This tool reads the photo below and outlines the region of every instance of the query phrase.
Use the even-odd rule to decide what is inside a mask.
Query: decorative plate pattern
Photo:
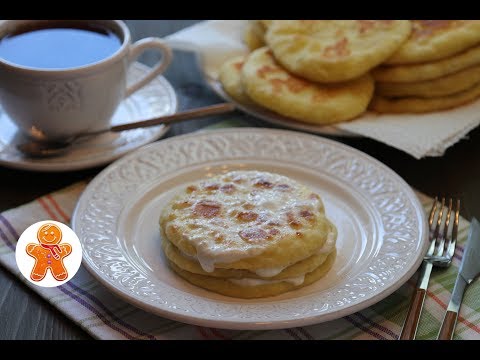
[[[232,329],[272,329],[312,324],[339,318],[360,310],[386,297],[411,277],[421,262],[426,244],[426,223],[422,206],[411,189],[398,175],[375,159],[348,146],[316,136],[283,130],[247,128],[211,131],[167,139],[142,148],[110,165],[91,182],[80,198],[71,223],[83,245],[85,266],[108,288],[126,300],[146,310],[165,317],[189,323]],[[189,284],[172,273],[165,264],[159,245],[158,217],[163,205],[178,187],[195,180],[239,168],[265,170],[287,175],[310,186],[322,196],[328,217],[336,224],[339,232],[337,247],[338,256],[333,269],[324,279],[302,289],[274,297],[255,300],[236,299],[212,293]]]
[[[15,146],[20,142],[26,141],[23,136],[19,135],[16,126],[0,107],[0,161],[0,165],[27,170],[42,171],[66,171],[83,169],[106,164],[139,147],[158,139],[168,131],[168,127],[163,125],[152,127],[129,130],[116,133],[108,133],[88,138],[78,139],[69,152],[57,157],[47,158],[34,158],[25,157]],[[163,115],[169,115],[175,113],[177,109],[177,98],[174,89],[164,77],[160,76],[142,88],[123,101],[112,118],[112,125],[127,123],[143,120]],[[141,63],[134,63],[129,70],[127,80],[129,82],[141,77],[149,68]],[[57,102],[55,106],[68,106]]]

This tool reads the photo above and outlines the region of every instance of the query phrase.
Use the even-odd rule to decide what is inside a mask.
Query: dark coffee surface
[[[0,40],[0,57],[12,63],[19,65],[33,68],[48,69],[62,69],[73,68],[97,62],[109,57],[117,51],[121,45],[120,39],[113,33],[106,29],[58,28],[42,28],[38,29],[30,29],[27,31],[6,36]]]

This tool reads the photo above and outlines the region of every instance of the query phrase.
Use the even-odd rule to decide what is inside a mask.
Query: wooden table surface
[[[467,137],[448,149],[444,156],[417,160],[400,151],[375,141],[364,138],[334,138],[337,140],[367,153],[384,163],[395,171],[414,188],[432,196],[436,194],[460,198],[462,202],[461,215],[468,219],[474,216],[480,219],[480,127],[470,133]],[[89,335],[35,293],[22,284],[13,276],[0,266],[0,339],[90,339]],[[101,168],[58,174],[21,171],[0,167],[0,211],[15,207],[47,193],[98,173]],[[220,102],[222,100],[205,86],[190,54],[176,51],[174,62],[164,75],[177,91],[181,110]],[[149,36],[165,36],[197,22],[196,20],[130,20],[126,22],[131,29],[133,40]],[[226,119],[233,115],[223,115],[174,125],[166,136],[169,137],[194,131],[207,125]],[[150,65],[155,61],[154,55],[146,54],[140,61]],[[245,116],[246,119],[251,119],[252,126],[273,127]]]

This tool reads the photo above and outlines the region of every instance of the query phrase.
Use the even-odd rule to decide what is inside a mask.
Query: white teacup
[[[132,44],[130,32],[125,22],[114,20],[7,20],[0,23],[0,47],[2,41],[13,38],[19,34],[32,34],[31,30],[61,28],[88,29],[96,28],[105,29],[118,38],[118,49],[109,55],[94,62],[72,67],[57,67],[53,68],[21,65],[0,55],[0,102],[7,114],[24,133],[37,139],[46,140],[56,140],[65,139],[85,132],[101,130],[109,127],[111,118],[122,100],[145,85],[166,70],[172,59],[172,53],[169,47],[158,38],[145,38]],[[142,78],[135,83],[127,87],[126,78],[128,68],[146,49],[154,49],[160,51],[162,55],[161,60]]]

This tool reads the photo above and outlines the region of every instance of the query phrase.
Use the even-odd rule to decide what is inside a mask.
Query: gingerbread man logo
[[[40,227],[37,233],[37,239],[40,243],[28,243],[26,246],[26,250],[27,254],[35,259],[35,263],[30,274],[30,279],[37,282],[45,278],[45,277],[49,268],[54,278],[58,281],[62,281],[68,278],[68,272],[63,262],[64,258],[71,254],[72,250],[72,246],[66,243],[60,244],[62,237],[62,232],[59,226],[52,223],[47,223]]]

